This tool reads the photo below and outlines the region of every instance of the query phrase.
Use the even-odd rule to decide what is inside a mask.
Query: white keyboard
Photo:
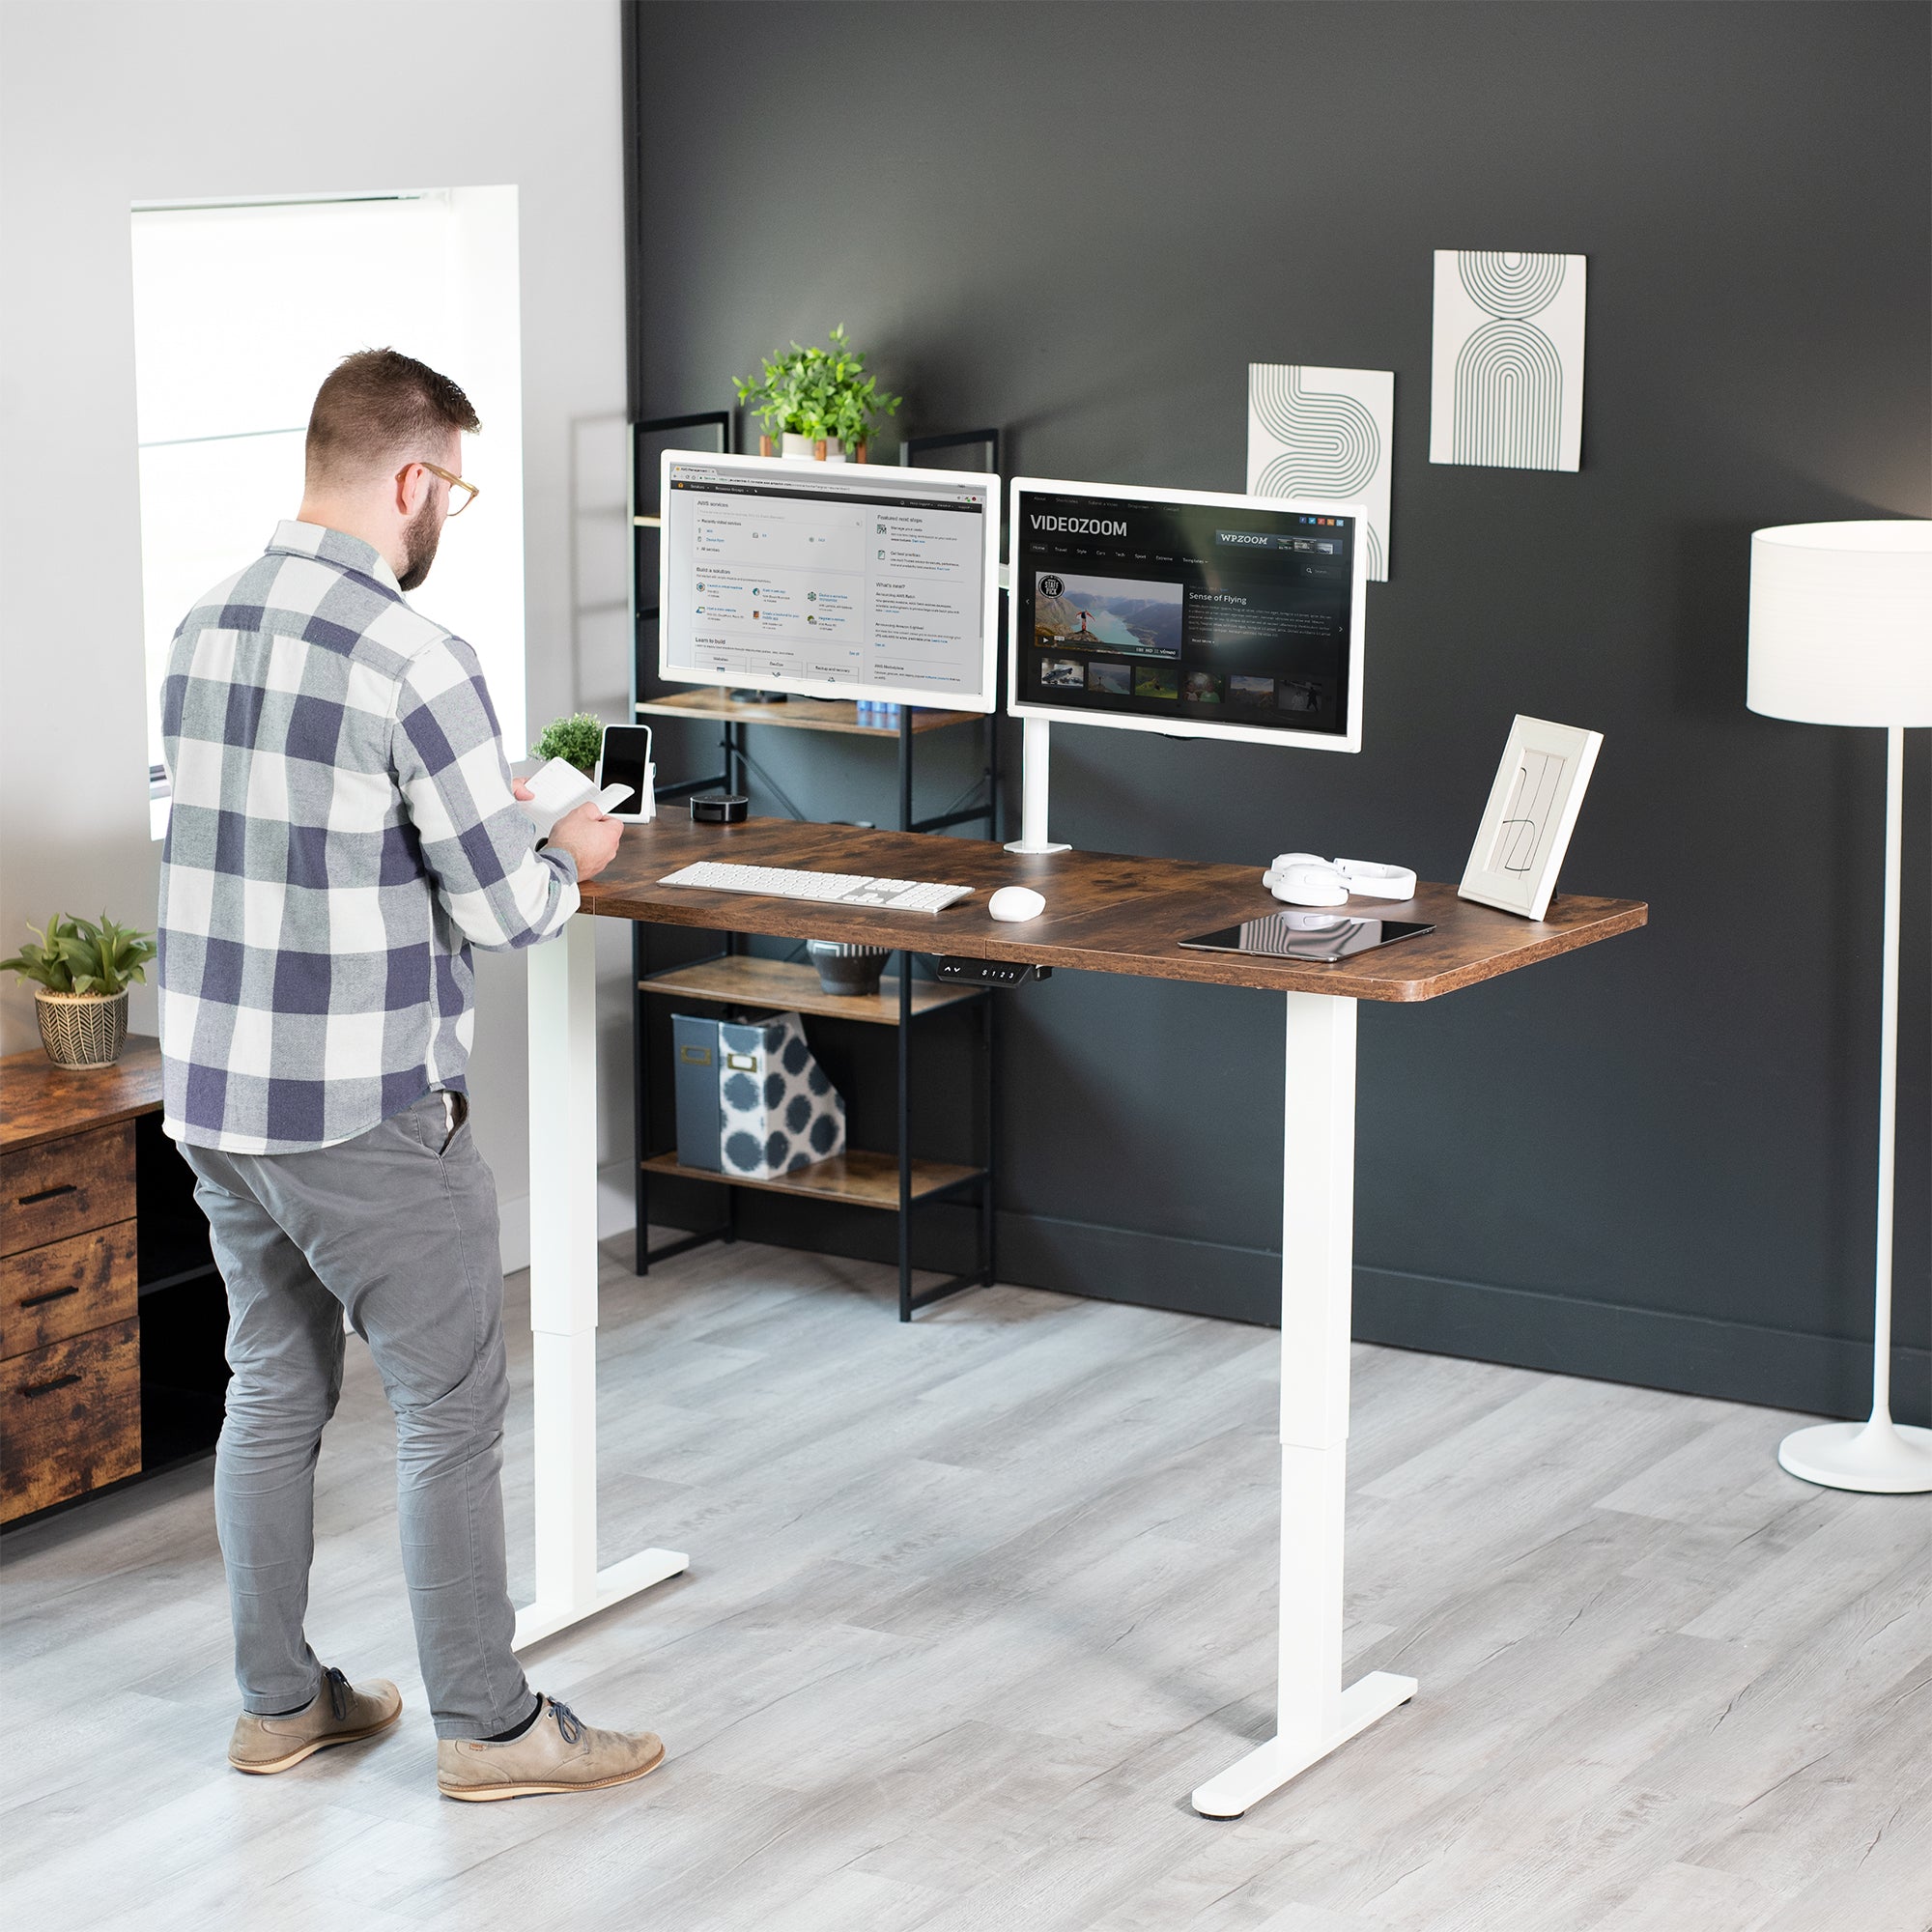
[[[753,894],[837,904],[916,912],[934,913],[971,895],[974,889],[962,886],[706,862],[695,864],[661,879],[660,884]]]

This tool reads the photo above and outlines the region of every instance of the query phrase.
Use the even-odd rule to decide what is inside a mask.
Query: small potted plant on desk
[[[157,954],[153,936],[115,923],[103,914],[98,923],[56,914],[43,930],[28,927],[37,938],[0,967],[36,983],[36,1014],[44,1050],[56,1065],[74,1068],[106,1066],[118,1060],[125,1043],[129,984],[145,981],[145,965]]]
[[[579,713],[552,722],[545,729],[531,751],[532,755],[544,761],[560,757],[586,776],[593,778],[602,748],[603,723],[592,714]]]
[[[830,332],[830,349],[805,348],[794,342],[783,355],[764,361],[760,378],[737,381],[738,400],[756,414],[761,424],[760,454],[830,461],[864,461],[876,417],[895,413],[903,398],[879,392],[875,379],[864,374],[865,353],[850,349],[842,324]]]

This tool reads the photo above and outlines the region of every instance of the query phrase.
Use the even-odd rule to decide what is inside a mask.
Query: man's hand
[[[575,859],[579,882],[591,880],[606,868],[616,853],[623,830],[622,824],[605,815],[593,802],[585,802],[559,818],[550,832],[547,842],[570,854]]]

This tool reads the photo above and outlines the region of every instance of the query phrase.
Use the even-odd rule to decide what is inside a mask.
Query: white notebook
[[[599,791],[591,780],[562,758],[553,758],[525,781],[531,789],[532,799],[519,801],[520,808],[532,823],[540,838],[548,837],[556,820],[583,803],[594,802],[606,812],[633,798],[633,787],[614,783]]]

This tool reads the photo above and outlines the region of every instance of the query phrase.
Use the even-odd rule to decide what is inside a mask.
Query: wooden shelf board
[[[764,704],[732,700],[724,688],[708,687],[636,702],[637,715],[766,724],[896,740],[897,725],[860,724],[856,701],[789,696],[784,703]],[[914,735],[981,721],[981,713],[913,707],[912,725]]]
[[[895,976],[882,979],[880,993],[859,997],[825,993],[814,968],[808,963],[772,960],[741,954],[702,961],[654,974],[638,982],[642,992],[845,1018],[869,1023],[895,1026],[899,1020],[898,981]],[[914,980],[912,999],[914,1016],[978,997],[984,989],[968,986],[943,986],[933,981]]]
[[[192,1267],[140,1282],[137,1289],[137,1296],[143,1297],[202,1280],[219,1277],[218,1264],[211,1261]]]
[[[671,1178],[722,1183],[841,1203],[848,1206],[892,1210],[898,1206],[898,1176],[896,1156],[849,1149],[844,1152],[776,1179],[756,1179],[682,1166],[675,1151],[647,1158],[639,1164],[646,1173]],[[914,1200],[975,1178],[981,1171],[965,1165],[915,1159],[912,1163],[912,1193]]]

